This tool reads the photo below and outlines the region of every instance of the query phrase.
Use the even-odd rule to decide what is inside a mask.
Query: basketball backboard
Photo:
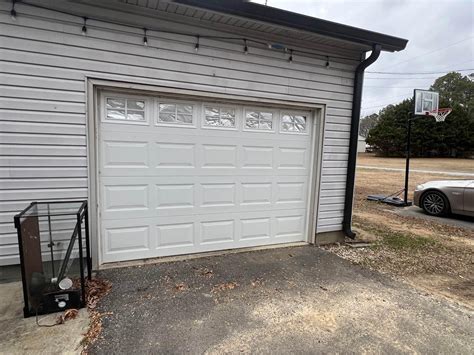
[[[433,111],[438,110],[439,99],[439,95],[437,92],[426,90],[414,89],[414,115],[426,115]]]

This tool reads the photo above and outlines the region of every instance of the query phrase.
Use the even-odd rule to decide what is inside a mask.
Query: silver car
[[[436,216],[443,216],[451,213],[469,216],[474,216],[474,180],[444,180],[442,181],[430,181],[417,186],[414,193],[414,204],[422,209],[428,214]]]

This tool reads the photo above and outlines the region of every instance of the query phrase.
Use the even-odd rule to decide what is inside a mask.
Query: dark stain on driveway
[[[102,338],[90,349],[90,353],[173,353],[286,353],[349,352],[404,353],[411,352],[432,353],[474,353],[474,330],[471,310],[419,292],[406,285],[354,265],[332,254],[311,246],[238,253],[181,261],[101,271],[99,275],[113,282],[113,291],[102,300],[98,310],[114,314],[104,319]]]

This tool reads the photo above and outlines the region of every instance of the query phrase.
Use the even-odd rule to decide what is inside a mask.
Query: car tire
[[[450,210],[449,202],[445,195],[438,191],[433,190],[427,192],[422,196],[420,205],[425,212],[430,215],[435,216],[444,216],[448,214]]]

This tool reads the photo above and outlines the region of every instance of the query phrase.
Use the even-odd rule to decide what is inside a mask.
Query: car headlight
[[[423,190],[424,189],[424,185],[422,184],[416,186],[416,190]]]

